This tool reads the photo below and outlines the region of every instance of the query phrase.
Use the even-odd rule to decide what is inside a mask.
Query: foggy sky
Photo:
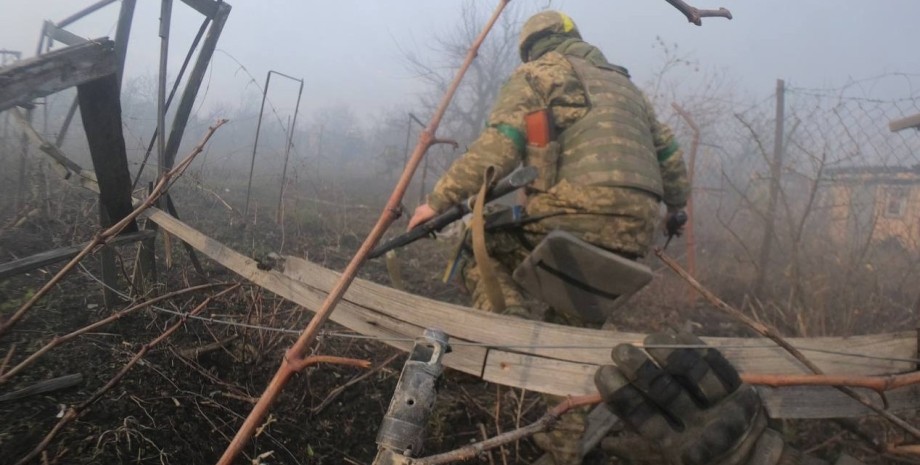
[[[914,22],[920,17],[920,2],[915,0],[861,1],[795,0],[699,0],[690,2],[701,8],[730,7],[736,19],[706,18],[702,27],[695,27],[663,0],[554,1],[551,6],[569,13],[587,40],[601,47],[610,60],[628,67],[639,83],[646,80],[661,67],[662,53],[652,47],[659,35],[664,42],[679,44],[679,51],[697,60],[703,70],[718,70],[728,75],[743,94],[768,95],[778,77],[800,87],[826,87],[890,72],[920,73],[920,58],[911,39]],[[202,107],[235,106],[256,91],[249,77],[234,60],[239,61],[261,86],[269,68],[306,79],[303,111],[343,103],[367,115],[392,106],[407,105],[420,90],[420,81],[405,69],[399,48],[424,51],[426,40],[456,23],[463,0],[340,0],[317,2],[270,0],[231,0],[232,10],[206,81],[207,93],[199,103]],[[22,50],[27,57],[34,54],[42,19],[57,21],[94,2],[86,0],[0,0],[0,49]],[[140,0],[136,11],[126,71],[128,77],[156,74],[159,49],[157,34],[159,0]],[[174,1],[170,69],[177,70],[202,17],[178,0]],[[83,37],[113,36],[118,7],[117,2],[68,28]],[[293,100],[295,86],[279,82],[271,98],[279,106]],[[548,1],[515,0],[511,3],[530,12],[544,8]],[[490,11],[496,2],[478,0],[482,10]],[[904,89],[891,89],[892,98]]]

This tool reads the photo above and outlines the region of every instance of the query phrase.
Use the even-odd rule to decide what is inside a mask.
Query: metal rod
[[[286,182],[286,175],[288,164],[290,150],[293,142],[293,136],[295,129],[304,83],[304,79],[295,79],[296,80],[300,82],[299,90],[292,122],[289,122],[288,138],[284,154],[284,161],[278,205],[277,221],[280,225],[283,212],[282,205]],[[282,73],[276,73],[282,76],[294,79],[288,76]]]
[[[210,17],[206,17],[202,23],[188,51],[167,99],[166,104],[166,111],[170,108],[171,104],[193,55],[211,20]],[[140,164],[138,171],[132,184],[132,190],[135,189],[144,170],[151,154],[159,133],[159,127],[154,129],[143,159]]]
[[[56,23],[56,26],[63,28],[96,11],[116,1],[117,0],[102,0],[76,13]]]
[[[115,45],[116,57],[118,64],[118,73],[119,85],[121,85],[126,59],[127,49],[129,41],[134,12],[136,4],[136,0],[122,0],[115,36]]]
[[[64,121],[56,139],[55,144],[59,149],[61,147],[77,110],[79,103],[77,97],[75,96],[69,109],[65,117]]]
[[[172,0],[161,0],[161,6],[159,36],[161,40],[160,45],[160,54],[158,84],[157,111],[157,127],[161,128],[165,127],[166,100],[166,86],[171,13],[172,7]],[[166,154],[166,142],[161,130],[157,138],[158,168],[158,178],[171,169],[171,164],[167,161]]]
[[[263,116],[267,93],[271,78],[272,72],[268,70],[267,74],[259,113],[251,158],[251,164],[248,182],[246,199],[243,218],[248,218],[248,214],[250,202],[252,182],[253,176],[255,159]]]

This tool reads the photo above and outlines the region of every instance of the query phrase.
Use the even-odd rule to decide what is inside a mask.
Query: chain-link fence
[[[788,85],[752,104],[721,102],[721,112],[710,109],[700,121],[701,141],[695,165],[694,200],[695,242],[687,253],[700,255],[697,274],[729,297],[782,327],[799,334],[838,333],[877,329],[879,320],[887,320],[885,326],[912,324],[918,297],[913,281],[920,266],[920,136],[914,128],[892,133],[889,122],[920,114],[920,75],[889,74],[831,89],[810,89]],[[691,136],[688,125],[678,125],[688,142]],[[781,115],[783,124],[777,128],[777,115]]]

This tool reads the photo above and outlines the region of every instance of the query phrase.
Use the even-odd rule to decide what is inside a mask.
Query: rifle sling
[[[471,225],[473,249],[475,259],[486,295],[492,307],[492,312],[499,313],[505,311],[505,300],[495,275],[493,263],[488,254],[485,239],[485,219],[483,213],[486,195],[494,177],[494,168],[490,167],[485,170],[483,183],[475,200]]]

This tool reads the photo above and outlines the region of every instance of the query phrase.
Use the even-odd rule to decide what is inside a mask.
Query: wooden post
[[[77,97],[100,191],[100,225],[104,228],[108,228],[125,217],[133,211],[131,196],[130,174],[128,168],[126,148],[121,125],[120,82],[116,72],[104,77],[79,85],[77,89]],[[114,250],[107,246],[102,249],[102,275],[104,286],[103,294],[106,307],[113,308],[119,301],[115,291],[118,287],[117,271]],[[137,224],[132,222],[124,232],[137,232]]]
[[[223,28],[231,9],[230,5],[226,3],[217,3],[215,13],[194,66],[189,75],[187,83],[177,108],[170,133],[166,145],[164,157],[167,167],[172,167],[182,139],[193,106]]]
[[[776,110],[773,160],[770,167],[771,171],[771,180],[764,233],[760,250],[759,267],[754,289],[754,295],[762,296],[771,255],[772,241],[774,235],[776,207],[778,197],[781,186],[781,180],[783,159],[784,117],[784,97],[785,89],[783,79],[778,79],[776,85]]]

